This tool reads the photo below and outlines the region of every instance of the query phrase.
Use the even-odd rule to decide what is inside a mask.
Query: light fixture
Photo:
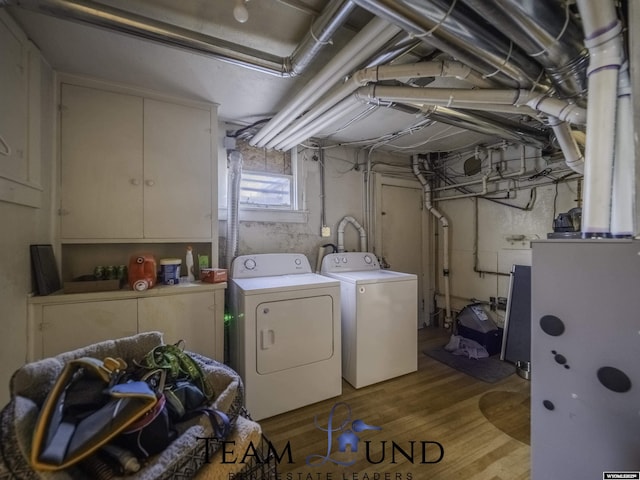
[[[236,0],[235,5],[233,9],[233,15],[236,21],[240,23],[245,23],[249,17],[249,13],[245,5],[248,0]]]

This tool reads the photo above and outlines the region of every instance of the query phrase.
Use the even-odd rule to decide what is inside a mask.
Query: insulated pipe
[[[227,219],[226,254],[226,268],[231,268],[232,261],[238,255],[239,235],[239,206],[240,186],[243,158],[242,154],[236,150],[230,150],[227,156],[229,162],[228,167]]]
[[[506,105],[519,107],[525,106],[575,124],[585,124],[587,116],[585,109],[563,100],[547,97],[543,94],[529,90],[479,89],[475,90],[463,89],[424,88],[370,85],[358,89],[354,94],[364,100],[375,99],[397,102],[411,102],[434,105],[439,105],[454,108],[479,108],[483,105]]]
[[[426,43],[470,66],[485,76],[505,86],[531,88],[540,76],[541,66],[528,57],[516,46],[494,28],[486,28],[486,23],[461,2],[446,0],[432,0],[428,2],[415,0],[354,0],[359,6],[415,35]]]
[[[582,220],[582,237],[609,237],[611,233],[611,204],[615,139],[618,74],[624,57],[621,34],[622,29],[613,1],[591,0],[577,0],[577,5],[582,19],[586,45],[590,54],[590,62],[587,74],[589,83],[584,178],[584,202]]]
[[[333,57],[318,74],[311,79],[286,106],[281,109],[269,122],[264,125],[250,141],[251,146],[262,147],[283,129],[287,126],[331,88],[335,79],[345,76],[364,62],[375,52],[400,32],[400,29],[378,18],[374,18],[352,39],[350,43]]]
[[[281,151],[287,151],[309,138],[319,131],[340,119],[354,112],[362,107],[362,103],[353,97],[348,97],[326,112],[327,114],[320,117],[299,131],[294,136],[289,138],[278,144],[275,148]]]
[[[340,253],[345,251],[344,244],[344,234],[345,228],[348,223],[352,224],[358,231],[360,235],[360,252],[367,252],[367,235],[365,229],[351,216],[345,216],[341,221],[338,226],[337,230],[338,244],[337,243],[338,252]]]
[[[325,97],[308,112],[294,123],[266,143],[265,148],[275,148],[279,150],[286,150],[282,147],[298,144],[291,142],[292,137],[303,140],[312,136],[321,129],[316,127],[311,129],[304,129],[310,124],[320,117],[324,115],[332,119],[335,114],[328,111],[346,97],[350,95],[358,88],[371,82],[408,78],[441,77],[453,77],[465,80],[476,86],[486,87],[491,85],[470,68],[460,62],[448,61],[435,61],[433,62],[421,62],[409,64],[387,65],[365,68],[354,73],[348,81],[331,90]],[[295,135],[303,129],[307,133]]]
[[[542,65],[559,94],[562,98],[583,96],[586,92],[587,87],[586,70],[588,62],[588,54],[583,44],[583,37],[579,27],[572,19],[568,2],[559,2],[555,0],[540,0],[525,2],[521,0],[461,0],[484,19],[491,19],[491,24],[500,26],[500,31],[509,38],[525,52]]]
[[[299,75],[304,72],[325,46],[330,42],[332,37],[341,25],[345,24],[348,17],[355,7],[355,4],[350,0],[332,0],[322,11],[320,15],[313,23],[309,31],[303,40],[294,51],[290,57],[291,73],[294,75]]]
[[[633,110],[631,96],[631,88],[628,66],[626,61],[619,72],[618,83],[618,97],[613,178],[612,195],[611,230],[613,237],[632,237],[635,231],[635,180],[636,176],[635,167],[634,132]]]
[[[334,0],[328,4],[312,26],[310,31],[290,57],[279,57],[174,25],[169,24],[100,3],[68,0],[0,0],[0,7],[15,6],[64,19],[89,24],[161,43],[173,47],[182,48],[193,52],[212,56],[222,61],[260,72],[282,77],[290,77],[301,74],[323,47],[341,24],[345,22],[354,5],[350,0]]]
[[[568,124],[554,117],[548,117],[549,124],[552,128],[554,132],[559,145],[565,158],[565,162],[567,166],[577,173],[584,174],[584,157],[574,137]]]
[[[445,319],[444,324],[445,328],[449,328],[452,324],[450,287],[449,274],[449,223],[447,219],[436,207],[432,205],[431,198],[431,187],[419,169],[418,155],[412,156],[412,166],[413,172],[423,187],[425,208],[439,221],[442,226],[443,232],[443,265],[445,308]]]

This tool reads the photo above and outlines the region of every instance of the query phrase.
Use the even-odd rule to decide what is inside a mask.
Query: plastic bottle
[[[188,245],[186,253],[186,265],[188,281],[191,282],[195,281],[194,268],[194,263],[192,247]]]

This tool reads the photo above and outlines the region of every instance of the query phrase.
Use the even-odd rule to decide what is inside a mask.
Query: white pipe
[[[628,64],[625,62],[620,71],[618,79],[618,98],[613,176],[611,222],[611,232],[614,237],[628,237],[633,236],[635,229],[635,161],[633,112]]]
[[[286,139],[274,146],[274,148],[283,151],[289,150],[309,138],[315,133],[330,125],[332,123],[352,113],[357,110],[362,108],[362,103],[350,96],[335,105],[323,115],[317,118],[300,130],[294,135]]]
[[[452,108],[476,108],[483,105],[503,105],[521,107],[529,107],[537,111],[549,114],[568,122],[578,124],[585,124],[587,119],[586,110],[565,100],[550,98],[541,93],[529,90],[506,89],[464,89],[424,88],[371,85],[358,88],[355,94],[365,100],[376,99],[401,102],[414,102],[445,106]]]
[[[585,46],[589,49],[590,59],[588,71],[588,101],[584,180],[584,199],[582,221],[582,232],[585,237],[609,236],[611,231],[611,203],[613,172],[618,75],[620,67],[623,62],[623,49],[621,35],[622,28],[617,16],[613,0],[577,0],[577,5],[582,19],[585,38]]]
[[[285,107],[280,110],[250,141],[251,146],[262,147],[308,108],[331,88],[336,78],[344,77],[356,67],[366,61],[369,57],[401,31],[398,27],[389,24],[385,21],[375,17],[354,37],[350,43],[333,57],[318,74],[311,79]]]
[[[348,81],[331,90],[325,98],[321,99],[317,105],[294,123],[267,142],[265,147],[283,150],[282,145],[289,145],[293,143],[290,139],[299,131],[322,115],[333,116],[328,110],[360,87],[372,82],[408,78],[443,77],[452,77],[465,80],[478,87],[487,87],[492,85],[469,67],[459,62],[451,61],[435,61],[431,62],[419,62],[410,64],[390,65],[385,65],[367,68],[355,72]],[[311,133],[295,136],[304,140],[319,130],[318,128],[310,129]]]
[[[474,197],[486,195],[488,192],[488,186],[487,184],[488,176],[484,175],[480,181],[482,184],[482,190],[479,192],[471,192],[469,193],[450,196],[441,197],[432,199],[433,202],[445,201],[450,200]]]
[[[554,117],[551,116],[547,119],[554,132],[559,145],[565,158],[566,165],[577,173],[584,174],[584,157],[568,124]]]
[[[449,273],[449,223],[447,219],[431,202],[431,188],[429,184],[422,174],[419,169],[418,156],[414,155],[412,158],[412,166],[413,172],[423,187],[425,207],[441,224],[443,231],[443,271],[444,281],[445,313],[445,319],[444,324],[445,328],[449,328],[452,323],[450,286]]]
[[[344,232],[345,228],[348,223],[352,224],[359,232],[360,236],[360,252],[367,252],[367,235],[365,229],[351,216],[345,216],[341,221],[338,226],[337,232],[338,240],[338,252],[344,252]]]

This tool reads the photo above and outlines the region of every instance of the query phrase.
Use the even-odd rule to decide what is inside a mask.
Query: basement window
[[[236,149],[242,154],[243,158],[239,197],[239,221],[290,223],[304,223],[308,221],[304,192],[304,161],[298,157],[296,148],[286,152],[281,152],[252,147],[246,140],[237,139]],[[218,219],[225,220],[227,216],[228,165],[227,152],[219,156],[219,202]]]
[[[240,184],[240,196],[239,200],[242,207],[253,208],[267,208],[292,209],[293,179],[292,175],[282,175],[264,172],[257,172],[243,171]]]

